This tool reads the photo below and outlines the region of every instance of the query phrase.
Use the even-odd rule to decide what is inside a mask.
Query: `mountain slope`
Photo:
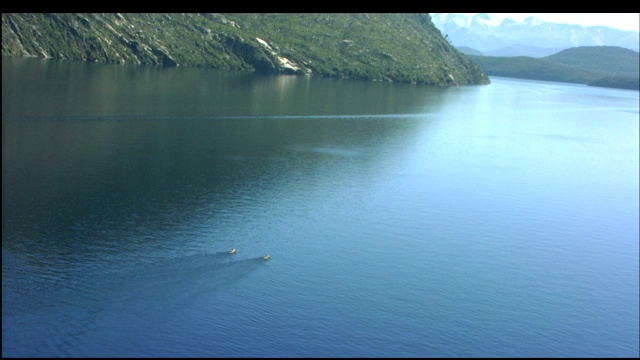
[[[474,61],[490,76],[496,76],[517,78],[535,80],[552,81],[574,83],[587,83],[595,80],[602,76],[588,71],[561,64],[554,63],[547,60],[530,57],[521,56],[517,57],[498,57],[467,55]]]
[[[370,80],[382,80],[437,85],[486,84],[490,81],[476,64],[449,44],[434,26],[428,14],[170,14],[8,14],[2,13],[2,56],[33,56],[76,60],[173,66],[194,66],[255,71],[263,73],[302,74]]]
[[[627,49],[611,46],[597,46],[595,47],[582,47],[567,49],[558,53],[546,57],[545,59],[558,64],[562,64],[594,72],[604,72],[618,76],[631,76],[638,77],[640,74],[640,53]]]
[[[640,62],[640,53],[617,47],[596,46],[598,47],[581,47],[564,50],[556,54],[544,58],[522,57],[496,57],[467,55],[474,61],[489,75],[528,79],[576,83],[607,87],[638,90],[640,86],[639,74]]]

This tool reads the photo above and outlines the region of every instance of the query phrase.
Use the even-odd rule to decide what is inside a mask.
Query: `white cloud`
[[[640,13],[491,13],[491,15],[500,18],[510,18],[517,21],[521,21],[528,17],[532,16],[545,22],[569,24],[575,24],[585,26],[605,26],[622,30],[640,31]]]

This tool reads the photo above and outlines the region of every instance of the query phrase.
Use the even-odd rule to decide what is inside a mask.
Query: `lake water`
[[[491,85],[446,88],[288,76],[257,77],[242,73],[188,68],[160,68],[2,58],[2,357],[639,357],[639,92],[560,83],[493,78]]]

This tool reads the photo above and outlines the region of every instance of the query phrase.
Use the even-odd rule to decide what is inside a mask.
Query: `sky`
[[[605,26],[622,30],[640,31],[640,13],[489,13],[497,18],[510,18],[516,21],[521,21],[527,17],[532,16],[542,21],[553,23],[573,24],[585,26]]]

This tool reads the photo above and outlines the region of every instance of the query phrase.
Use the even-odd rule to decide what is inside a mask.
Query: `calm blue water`
[[[633,357],[639,357],[639,129],[638,92],[558,83],[492,78],[492,85],[449,88],[294,77],[254,77],[240,73],[184,68],[166,69],[2,58],[2,357]]]

